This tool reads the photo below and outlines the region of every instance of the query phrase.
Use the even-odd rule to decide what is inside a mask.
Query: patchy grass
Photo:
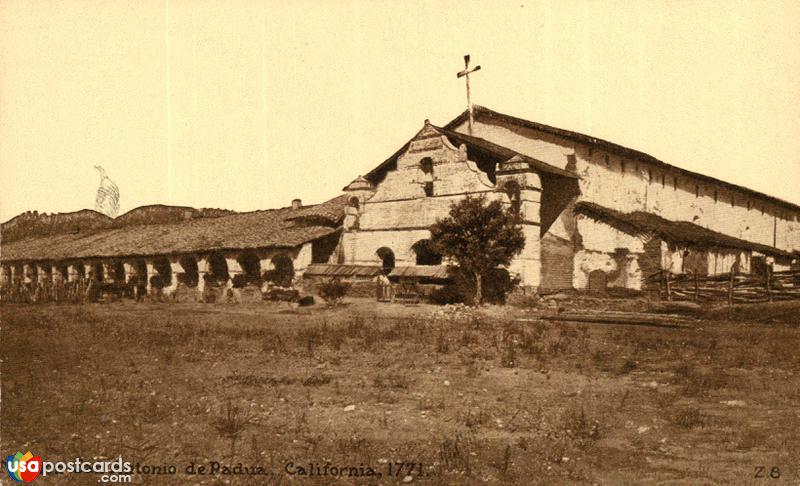
[[[410,473],[416,484],[444,485],[615,484],[747,484],[758,466],[779,467],[787,484],[800,482],[793,460],[800,452],[798,404],[800,400],[799,305],[697,311],[698,325],[687,329],[540,322],[532,309],[490,307],[478,312],[457,308],[411,307],[356,301],[347,305],[290,311],[279,305],[112,304],[77,306],[2,306],[2,429],[4,450],[31,450],[47,460],[122,456],[133,463],[177,465],[178,477],[136,477],[141,484],[291,484],[373,484],[347,478],[300,478],[285,474],[287,462],[371,466],[385,475],[374,484],[399,484]],[[213,462],[262,466],[273,474],[267,482],[263,477],[208,475],[203,478],[182,475],[188,465]],[[51,484],[81,484],[73,476],[46,478]],[[407,468],[388,477],[388,465],[402,462]]]

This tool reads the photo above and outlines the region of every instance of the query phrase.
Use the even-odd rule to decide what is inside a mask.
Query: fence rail
[[[646,277],[647,288],[658,288],[661,297],[667,300],[705,302],[750,303],[800,299],[800,270],[773,272],[769,271],[764,275],[741,274],[733,272],[709,276],[704,276],[690,273],[678,274],[663,270]]]

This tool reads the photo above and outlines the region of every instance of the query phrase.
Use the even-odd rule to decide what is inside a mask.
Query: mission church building
[[[359,176],[337,197],[318,205],[304,206],[297,199],[287,208],[239,213],[229,211],[160,206],[140,207],[114,219],[90,210],[54,215],[27,213],[3,224],[0,282],[69,282],[92,275],[99,281],[130,282],[135,276],[160,277],[169,293],[182,288],[201,292],[206,281],[220,281],[240,274],[255,283],[266,270],[298,277],[370,278],[385,270],[393,277],[446,279],[447,265],[428,243],[430,225],[448,214],[452,203],[473,195],[500,201],[517,213],[526,239],[525,247],[508,268],[523,287],[545,291],[564,289],[643,289],[648,276],[665,269],[675,273],[716,274],[734,271],[746,273],[786,269],[797,265],[800,252],[800,207],[772,196],[673,166],[646,154],[601,139],[505,115],[477,105],[440,127],[427,121],[407,143],[363,177]]]
[[[735,270],[744,273],[764,270],[768,264],[776,270],[788,268],[800,253],[800,207],[762,193],[672,166],[653,157],[600,139],[501,114],[476,105],[471,124],[469,110],[440,128],[427,122],[413,138],[379,166],[344,189],[351,196],[335,263],[357,265],[410,266],[440,263],[426,243],[430,225],[447,214],[451,203],[468,196],[483,195],[489,199],[499,199],[519,213],[526,240],[525,248],[508,270],[519,277],[521,285],[546,290],[615,287],[640,290],[646,277],[662,269],[711,275]],[[328,267],[327,275],[337,273]]]

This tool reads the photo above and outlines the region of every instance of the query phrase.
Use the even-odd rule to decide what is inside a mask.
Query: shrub
[[[343,282],[337,278],[336,278],[320,283],[317,288],[318,292],[328,305],[335,305],[340,304],[352,285],[348,282]]]
[[[462,303],[464,302],[463,295],[456,286],[452,284],[449,284],[442,287],[437,288],[430,293],[429,297],[429,301],[434,304],[441,305],[446,305]]]
[[[600,422],[587,415],[583,406],[578,407],[570,407],[564,413],[562,419],[562,426],[566,433],[574,438],[588,440],[596,440],[600,438]]]

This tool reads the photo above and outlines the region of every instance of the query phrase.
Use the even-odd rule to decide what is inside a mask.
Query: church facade
[[[505,115],[482,107],[475,107],[472,124],[467,111],[441,127],[428,122],[402,147],[368,173],[353,180],[338,197],[319,205],[303,206],[298,199],[291,207],[246,213],[156,206],[139,208],[114,219],[87,210],[63,215],[23,215],[3,224],[0,282],[71,282],[86,277],[122,283],[143,275],[149,283],[155,275],[168,283],[168,292],[187,287],[201,292],[206,282],[243,275],[246,281],[256,281],[266,272],[281,269],[296,276],[372,276],[384,271],[396,276],[445,277],[447,263],[428,244],[430,226],[448,213],[451,205],[462,198],[479,196],[500,201],[518,214],[526,240],[525,248],[507,269],[524,287],[541,290],[622,288],[641,291],[649,275],[662,271],[711,275],[735,271],[745,273],[796,268],[800,254],[800,207],[768,195],[671,165],[644,153],[597,138]]]

